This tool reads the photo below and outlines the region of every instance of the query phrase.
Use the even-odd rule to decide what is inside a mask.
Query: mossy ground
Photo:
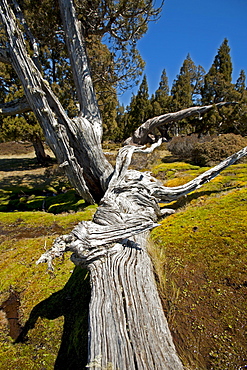
[[[247,299],[247,237],[246,233],[247,205],[247,164],[238,164],[228,168],[218,177],[198,190],[169,205],[178,211],[161,222],[161,226],[153,230],[150,251],[154,263],[163,305],[180,355],[187,369],[194,370],[226,370],[244,369],[247,364],[247,315],[246,311]],[[53,212],[47,208],[43,211],[37,207],[12,210],[7,208],[10,212],[0,212],[0,305],[7,300],[11,291],[17,292],[20,298],[19,321],[23,329],[19,342],[14,344],[13,340],[9,335],[9,325],[3,310],[0,310],[0,368],[6,370],[77,369],[84,368],[87,348],[87,336],[86,332],[87,312],[90,290],[87,272],[74,267],[67,256],[64,260],[56,261],[55,271],[53,275],[46,271],[46,266],[34,264],[44,250],[50,247],[55,237],[71,230],[78,221],[91,219],[96,207],[82,205],[80,213],[71,208],[78,201],[74,197],[67,209],[66,194],[72,197],[69,187],[56,177],[47,178],[41,168],[26,170],[24,161],[16,174],[0,179],[2,192],[1,204],[8,202],[13,194],[19,194],[16,198],[20,205],[21,185],[25,187],[26,204],[32,205],[32,201],[41,201],[36,197],[43,196],[47,202],[49,196],[57,200],[57,212]],[[148,156],[141,166],[151,170],[168,186],[176,186],[190,180],[206,169],[180,162],[176,164],[166,151],[162,149],[154,157]],[[52,187],[48,191],[56,191],[56,196],[45,193],[40,195],[36,191],[47,191],[46,186]],[[140,167],[138,156],[132,166]],[[59,194],[64,195],[66,200],[58,198]],[[31,190],[27,198],[27,189]]]
[[[204,369],[225,370],[244,369],[247,365],[247,263],[247,232],[246,228],[247,212],[247,164],[236,164],[226,169],[216,178],[201,188],[176,202],[171,203],[171,207],[177,210],[176,214],[170,216],[161,222],[161,226],[152,231],[152,242],[150,250],[155,266],[165,311],[180,355],[188,369]],[[193,168],[186,164],[173,163],[163,166],[165,173],[160,178],[166,178],[165,185],[170,186],[176,186],[188,181],[206,169]]]
[[[59,235],[68,233],[81,220],[91,220],[96,207],[87,205],[80,199],[62,176],[53,172],[47,177],[47,169],[40,167],[26,150],[23,156],[19,152],[13,157],[5,153],[7,157],[0,159],[0,288],[0,368],[6,370],[47,369],[77,369],[79,363],[83,369],[87,359],[87,316],[90,293],[88,271],[76,268],[67,255],[63,260],[55,261],[55,273],[48,273],[45,265],[36,265],[36,261],[44,251],[50,247],[55,238]],[[7,301],[13,291],[18,295],[20,302],[18,314],[8,320],[2,305]],[[14,321],[21,327],[22,333],[17,344],[10,336],[10,323]]]
[[[78,358],[81,353],[80,363],[83,357],[86,362],[87,344],[87,333],[81,331],[85,330],[87,319],[87,308],[90,292],[88,277],[86,271],[75,269],[73,264],[67,256],[62,260],[55,261],[55,273],[47,273],[45,265],[35,265],[36,261],[44,251],[50,247],[55,237],[68,232],[81,220],[91,219],[94,210],[90,207],[84,211],[72,214],[53,215],[42,212],[24,212],[0,213],[0,227],[2,232],[0,248],[0,303],[4,302],[12,291],[18,292],[20,296],[19,323],[23,328],[26,322],[25,330],[26,334],[20,343],[13,344],[13,340],[9,335],[9,324],[2,310],[1,312],[0,327],[0,369],[52,369],[55,362],[58,369],[75,369],[78,364]],[[70,352],[73,360],[66,361]],[[74,333],[81,333],[80,340]]]

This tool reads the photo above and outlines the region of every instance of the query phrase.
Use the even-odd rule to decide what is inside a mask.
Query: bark
[[[182,369],[182,365],[176,353],[172,339],[157,291],[152,271],[152,266],[146,251],[142,246],[147,242],[142,234],[134,238],[136,242],[115,245],[116,253],[104,259],[98,259],[90,265],[91,279],[93,283],[89,316],[89,368],[93,369],[97,367],[106,368],[111,365],[113,369],[158,369],[165,370]]]
[[[72,0],[59,0],[60,11],[65,33],[65,39],[70,59],[80,107],[80,111],[90,122],[94,129],[95,135],[98,136],[99,141],[101,141],[102,133],[102,125],[100,113],[97,102],[96,96],[94,92],[86,50],[85,43],[80,22],[77,18],[74,6]]]
[[[33,137],[32,142],[35,152],[36,157],[38,162],[39,163],[44,165],[45,164],[50,160],[50,156],[45,153],[45,151],[43,143],[39,136],[38,137],[37,135]]]
[[[9,42],[9,55],[11,63],[23,85],[26,98],[42,127],[48,144],[56,156],[59,164],[63,167],[71,183],[85,200],[91,203],[98,202],[103,195],[112,172],[112,167],[106,159],[101,148],[100,136],[101,134],[99,128],[102,122],[92,123],[82,115],[72,120],[68,116],[49,86],[42,76],[32,60],[27,53],[26,48],[25,41],[13,13],[6,0],[0,1],[1,9],[0,16],[5,27]],[[93,97],[88,97],[89,101]]]
[[[153,179],[147,174],[141,174],[137,171],[128,171],[128,165],[131,159],[131,154],[135,151],[145,151],[135,147],[123,147],[118,157],[116,167],[107,191],[94,217],[94,222],[82,222],[73,230],[71,234],[57,239],[53,248],[42,256],[38,262],[49,262],[50,266],[52,258],[62,255],[66,250],[73,251],[72,260],[76,265],[87,266],[91,273],[92,294],[89,310],[89,339],[88,368],[93,369],[110,367],[116,369],[182,369],[182,365],[177,355],[157,291],[150,260],[145,247],[148,235],[147,230],[156,226],[156,219],[160,212],[157,201],[150,193],[151,186]]]
[[[92,292],[89,313],[89,362],[88,367],[91,369],[112,367],[114,369],[182,369],[183,367],[176,353],[162,308],[155,283],[151,265],[146,248],[149,229],[157,226],[156,221],[158,217],[175,212],[170,209],[160,210],[158,203],[161,199],[170,202],[200,187],[218,174],[225,168],[247,154],[247,147],[240,151],[185,185],[174,188],[165,187],[148,173],[127,170],[133,152],[149,152],[141,148],[130,146],[126,146],[120,150],[117,160],[116,167],[107,191],[95,215],[93,222],[82,222],[68,235],[58,238],[55,242],[53,248],[40,257],[38,263],[45,262],[52,268],[52,259],[60,256],[67,251],[73,252],[71,259],[76,265],[80,265],[89,269],[91,273]]]
[[[13,101],[5,103],[6,104],[0,104],[0,114],[4,116],[10,116],[20,114],[27,112],[31,110],[30,106],[27,101],[25,97],[22,98],[13,100]]]
[[[101,147],[102,124],[93,89],[83,36],[75,12],[72,0],[59,0],[69,56],[71,61],[80,107],[80,115],[73,120],[69,119],[65,111],[27,52],[24,38],[15,19],[7,0],[0,0],[0,16],[5,27],[8,40],[8,56],[22,83],[27,101],[42,126],[48,143],[74,186],[85,200],[89,202],[101,201],[92,222],[82,222],[73,229],[70,234],[57,238],[52,249],[43,254],[37,263],[46,262],[52,269],[52,259],[61,256],[68,251],[72,252],[71,260],[77,265],[86,266],[90,271],[92,290],[89,318],[89,330],[88,369],[109,368],[125,370],[146,369],[179,370],[183,368],[176,352],[158,294],[153,275],[152,267],[146,248],[149,230],[157,225],[158,217],[173,213],[170,209],[160,210],[158,203],[161,199],[171,201],[199,187],[214,176],[224,167],[246,153],[246,149],[220,167],[200,176],[185,186],[173,189],[165,188],[149,174],[128,170],[132,154],[136,152],[146,153],[154,149],[156,144],[149,149],[132,146],[126,146],[120,150],[114,171],[104,156]]]
[[[187,108],[177,112],[169,113],[149,119],[139,126],[131,137],[126,140],[125,144],[130,144],[132,143],[142,145],[148,143],[149,139],[149,134],[152,133],[155,128],[160,128],[163,126],[165,127],[180,120],[187,118],[194,115],[199,115],[200,119],[202,114],[204,114],[210,110],[215,107],[220,107],[231,104],[238,104],[234,102],[222,102],[214,105],[202,106],[198,106]]]

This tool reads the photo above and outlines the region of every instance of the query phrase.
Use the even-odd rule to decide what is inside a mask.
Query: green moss
[[[97,205],[91,205],[86,207],[85,207],[83,211],[74,213],[65,213],[56,215],[43,212],[6,212],[0,213],[0,225],[3,229],[7,228],[12,227],[16,230],[20,227],[27,227],[25,228],[35,227],[43,225],[47,228],[55,224],[63,228],[66,228],[79,222],[83,220],[90,220],[95,212]]]
[[[79,268],[74,269],[74,266],[67,255],[63,260],[55,260],[55,272],[51,274],[47,273],[45,265],[36,265],[36,261],[44,251],[50,247],[56,236],[62,232],[66,233],[74,227],[79,221],[91,219],[96,207],[88,205],[83,212],[55,215],[43,212],[16,212],[0,214],[0,227],[4,236],[1,243],[0,278],[0,305],[8,298],[10,289],[20,293],[20,300],[19,321],[24,328],[22,341],[17,344],[13,344],[13,339],[9,337],[8,323],[2,314],[0,322],[0,364],[2,369],[52,369],[56,361],[58,368],[74,369],[86,364],[87,342],[87,329],[88,303],[90,295],[90,289],[87,272]],[[35,236],[44,225],[42,236]]]
[[[152,238],[154,242],[152,254],[160,281],[161,294],[164,298],[164,303],[171,330],[175,333],[177,346],[186,366],[193,368],[221,370],[226,369],[233,370],[238,366],[244,366],[247,357],[246,344],[246,333],[244,329],[247,323],[246,305],[247,301],[247,232],[246,228],[247,212],[247,164],[237,164],[226,169],[217,178],[173,205],[177,209],[182,206],[176,214],[170,216],[161,222],[161,226],[152,231]]]
[[[152,170],[153,174],[156,175],[160,172],[164,172],[171,171],[173,172],[178,171],[193,170],[197,170],[201,167],[197,166],[195,166],[188,163],[180,162],[175,162],[171,163],[163,163],[153,167]]]
[[[154,244],[152,255],[160,281],[161,295],[165,309],[179,352],[187,367],[193,369],[232,370],[245,365],[246,351],[246,331],[247,319],[246,312],[247,290],[246,274],[247,258],[246,211],[247,193],[247,164],[238,164],[228,168],[218,177],[198,190],[171,205],[179,211],[163,221],[161,226],[152,232]],[[0,321],[0,367],[4,369],[52,369],[56,361],[56,368],[76,369],[84,366],[80,359],[85,359],[87,347],[87,309],[90,292],[87,272],[74,267],[68,258],[55,261],[55,274],[48,274],[44,265],[36,266],[35,262],[43,252],[51,246],[54,238],[62,233],[68,233],[80,220],[90,220],[97,206],[88,206],[68,187],[62,187],[60,182],[53,182],[50,189],[41,186],[34,189],[33,186],[5,188],[0,192],[0,205],[8,210],[15,205],[14,212],[0,212],[1,245],[0,276],[0,304],[8,298],[10,288],[20,293],[20,322],[27,340],[14,345],[8,334],[8,325],[3,315]],[[186,182],[195,177],[206,169],[182,163],[170,163],[154,167],[160,175],[164,172],[166,180],[176,183]],[[28,207],[32,208],[35,202],[45,202],[45,209],[55,213],[24,211]],[[66,209],[67,213],[55,214]],[[23,212],[18,211],[19,207],[24,207]],[[80,208],[82,212],[73,212]]]

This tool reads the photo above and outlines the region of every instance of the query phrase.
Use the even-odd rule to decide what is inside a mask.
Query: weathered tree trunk
[[[32,144],[34,148],[36,157],[39,164],[45,164],[49,161],[50,157],[45,153],[45,149],[42,141],[38,135],[35,135],[32,139]]]
[[[148,230],[157,226],[157,217],[174,212],[168,209],[160,210],[158,203],[161,199],[168,202],[194,190],[218,174],[220,170],[246,154],[247,148],[233,156],[217,168],[212,169],[186,185],[172,189],[166,188],[148,174],[128,170],[133,152],[149,152],[135,146],[126,146],[120,150],[114,171],[104,156],[101,146],[102,124],[94,93],[86,55],[85,44],[75,12],[72,0],[59,0],[69,56],[71,61],[80,107],[80,115],[75,119],[70,119],[47,83],[26,51],[25,41],[11,8],[6,0],[0,0],[0,16],[5,27],[8,40],[8,50],[0,50],[0,61],[10,61],[17,73],[23,85],[27,101],[42,126],[47,141],[71,182],[83,198],[92,203],[98,200],[100,204],[92,222],[82,222],[69,234],[57,238],[52,249],[44,254],[38,262],[48,262],[50,267],[52,259],[60,256],[67,251],[73,252],[71,259],[76,265],[87,266],[91,273],[92,290],[89,319],[89,369],[108,368],[125,370],[144,369],[181,370],[182,366],[175,349],[161,305],[154,279],[151,265],[146,249]],[[154,150],[155,145],[149,149]]]
[[[146,242],[145,235],[140,234],[134,238],[135,242],[126,241],[126,244],[115,244],[115,253],[106,255],[105,258],[95,260],[88,266],[91,273],[92,290],[91,301],[89,309],[89,368],[93,369],[97,367],[117,369],[144,369],[177,370],[182,369],[182,365],[176,353],[172,339],[155,284],[152,270],[152,266],[145,247]]]
[[[128,170],[132,153],[145,151],[137,147],[130,146],[122,148],[117,159],[116,167],[107,191],[94,217],[94,222],[82,222],[69,234],[57,239],[52,249],[42,255],[38,262],[48,262],[50,268],[52,259],[60,256],[67,251],[73,252],[71,258],[74,263],[88,268],[91,273],[92,292],[89,315],[89,369],[95,369],[99,367],[106,368],[111,365],[113,369],[182,369],[182,365],[176,353],[158,295],[153,276],[152,267],[146,249],[148,229],[157,226],[156,220],[159,216],[173,213],[175,211],[168,209],[159,210],[158,200],[170,202],[198,188],[215,177],[222,170],[243,156],[247,154],[247,147],[232,156],[187,184],[174,188],[167,188],[148,174]]]

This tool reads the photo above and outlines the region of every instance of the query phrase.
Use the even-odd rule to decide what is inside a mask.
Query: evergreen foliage
[[[197,103],[198,105],[198,95],[200,91],[200,88],[202,84],[203,78],[205,72],[202,66],[197,67],[191,58],[189,54],[188,54],[180,70],[180,73],[174,81],[171,91],[172,101],[172,110],[175,111],[187,108]]]
[[[152,106],[152,110],[153,116],[158,116],[169,112],[170,110],[170,101],[171,99],[169,95],[169,88],[168,79],[165,68],[161,73],[161,78],[158,89],[155,92],[154,96],[152,96],[151,100]]]
[[[225,39],[220,47],[212,65],[205,77],[204,84],[201,90],[202,98],[202,102],[205,104],[209,104],[216,103],[224,101],[229,101],[232,96],[232,65],[230,53],[230,48],[228,44],[228,40]]]
[[[190,134],[195,133],[199,135],[212,134],[224,134],[231,133],[247,135],[247,95],[245,70],[241,70],[239,77],[234,85],[232,82],[232,73],[233,69],[232,65],[228,40],[224,39],[207,74],[202,66],[196,66],[189,54],[188,54],[183,63],[179,73],[173,83],[170,91],[166,72],[165,68],[162,72],[160,83],[158,88],[150,98],[151,108],[147,98],[148,94],[144,94],[146,82],[146,76],[136,95],[133,95],[130,103],[125,112],[118,115],[118,124],[124,131],[123,139],[127,137],[134,131],[136,127],[146,119],[171,112],[175,112],[193,106],[208,105],[223,102],[235,102],[235,104],[213,109],[201,117],[198,112],[198,116],[188,118],[167,127],[159,127],[159,131],[160,135],[168,139],[179,134]],[[158,134],[156,130],[153,134]]]
[[[151,102],[149,98],[148,85],[146,75],[144,75],[143,79],[137,92],[137,94],[132,96],[130,104],[125,115],[123,115],[123,120],[125,121],[124,130],[124,136],[125,138],[131,135],[132,132],[145,121],[152,116],[152,107]]]
[[[225,39],[220,47],[212,65],[207,74],[205,75],[204,84],[201,90],[203,104],[210,104],[224,101],[235,102],[238,104],[212,111],[204,116],[196,130],[202,133],[206,132],[215,133],[232,133],[245,135],[247,133],[246,118],[247,111],[246,98],[247,98],[245,86],[245,72],[242,70],[238,79],[235,85],[232,82],[232,70],[233,70],[230,53],[230,48],[228,44],[228,40]]]
[[[104,139],[116,139],[122,135],[117,126],[116,116],[117,100],[116,88],[122,90],[137,84],[144,67],[144,63],[136,47],[136,43],[146,31],[149,20],[155,20],[161,11],[161,7],[155,8],[153,2],[148,0],[137,2],[132,0],[124,1],[94,1],[85,0],[75,1],[77,13],[83,28],[92,73],[93,83],[95,88],[99,106],[103,119]],[[31,40],[29,40],[29,49],[36,64],[42,72],[45,78],[51,85],[53,90],[70,117],[78,115],[77,101],[71,68],[65,45],[65,36],[62,29],[61,18],[57,1],[52,2],[48,0],[24,0],[20,2],[21,12],[17,11],[19,20],[26,32],[32,33],[31,39],[37,43],[37,53],[35,54]],[[9,135],[17,140],[22,138],[15,130],[10,134],[10,126],[14,128],[13,123],[19,116],[14,118],[4,118],[5,125],[2,125],[1,140],[8,140]],[[7,96],[11,92],[1,84],[0,91],[0,104],[10,100],[13,96]],[[1,78],[8,79],[9,73],[13,74],[12,68],[1,64]],[[105,45],[102,40],[105,33],[109,35],[108,39],[104,39]],[[1,33],[1,42],[4,46],[4,37]],[[20,88],[19,97],[23,96],[23,92]],[[3,131],[8,125],[8,133]],[[19,82],[15,82],[18,91]],[[19,122],[24,122],[25,116],[20,117],[24,118]],[[29,127],[32,136],[33,128]],[[29,30],[25,29],[28,23]]]

